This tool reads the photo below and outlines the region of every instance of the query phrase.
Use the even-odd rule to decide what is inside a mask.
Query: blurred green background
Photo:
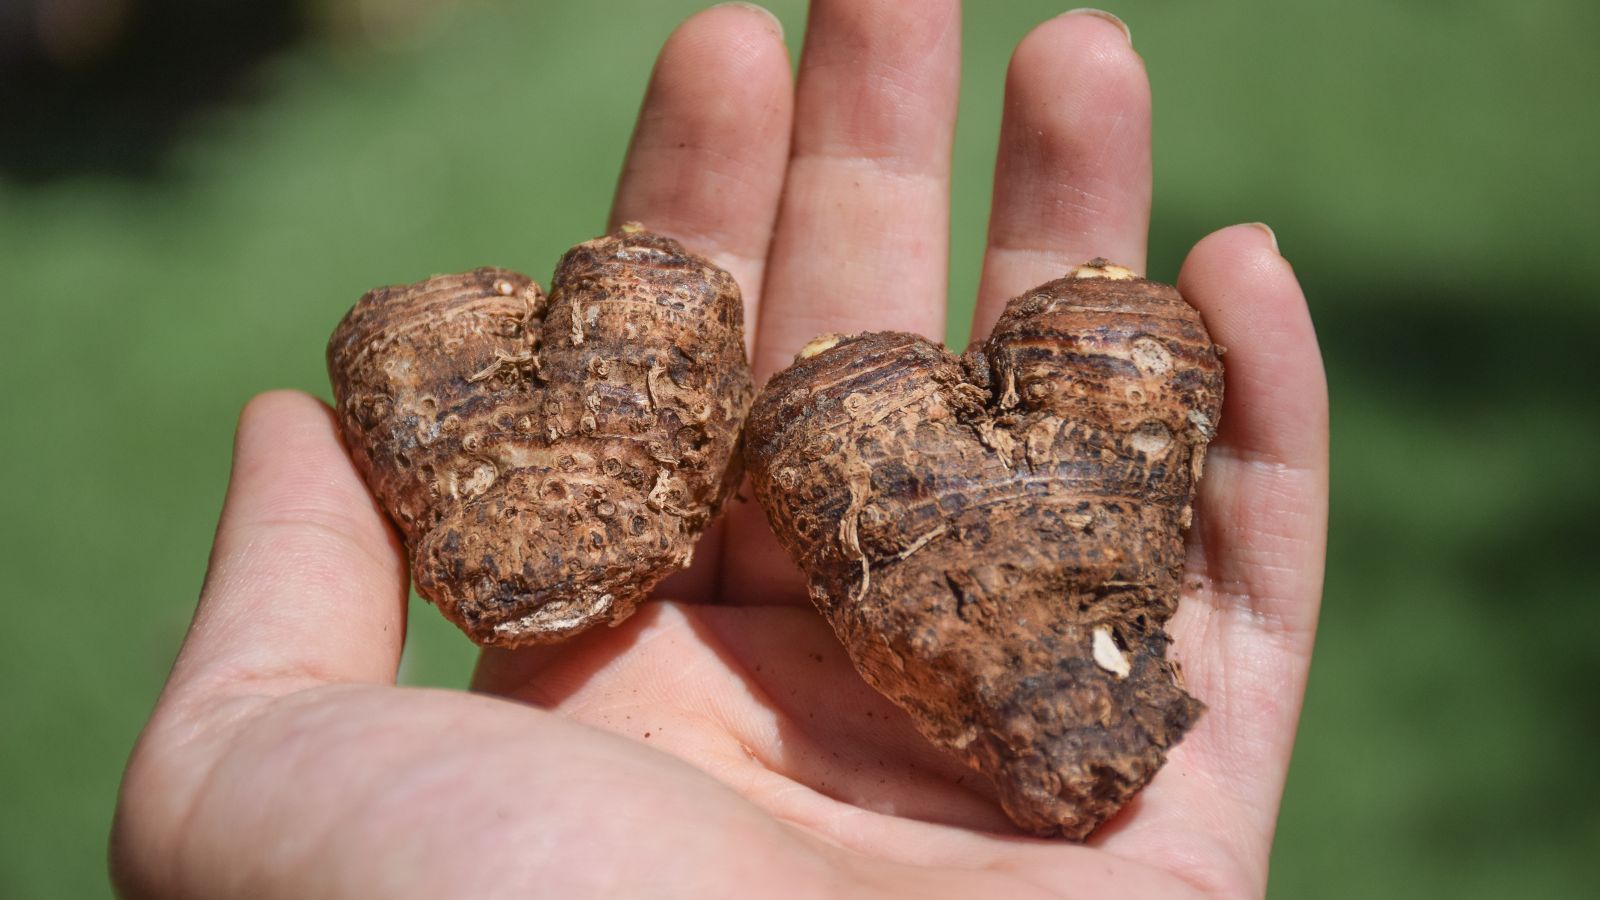
[[[1118,5],[1152,71],[1157,122],[1152,274],[1171,279],[1187,247],[1211,228],[1237,221],[1268,221],[1306,284],[1330,371],[1334,430],[1332,541],[1322,632],[1273,862],[1273,897],[1593,897],[1599,878],[1600,599],[1595,588],[1600,420],[1591,363],[1600,344],[1600,149],[1599,6],[1587,0],[1306,4],[1129,0]],[[334,322],[365,288],[493,262],[545,278],[561,250],[599,230],[655,48],[696,3],[658,0],[523,3],[386,0],[219,4],[77,3],[122,14],[120,29],[55,30],[42,51],[26,48],[25,17],[2,17],[0,108],[0,365],[4,366],[0,627],[0,897],[104,896],[104,843],[121,765],[154,698],[192,610],[225,482],[235,413],[252,392],[289,385],[327,396],[321,349]],[[961,332],[977,278],[1006,56],[1030,25],[1060,10],[1046,2],[992,2],[968,10],[953,224],[952,337]],[[411,683],[463,685],[472,648],[434,613],[416,615],[403,673]],[[806,11],[800,0],[774,2],[796,50]]]

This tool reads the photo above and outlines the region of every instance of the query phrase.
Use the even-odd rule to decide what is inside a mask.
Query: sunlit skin
[[[1326,511],[1326,391],[1315,335],[1294,274],[1265,228],[1243,224],[1209,234],[1189,253],[1178,282],[1226,353],[1226,404],[1200,489],[1180,610],[1170,626],[1189,689],[1210,707],[1147,790],[1084,846],[1019,836],[995,807],[984,781],[928,746],[898,710],[865,687],[816,613],[754,504],[735,504],[685,572],[630,621],[559,647],[485,654],[468,693],[394,686],[405,626],[406,566],[394,535],[338,443],[330,411],[311,396],[278,392],[255,398],[241,415],[232,477],[198,611],[168,684],[129,764],[113,833],[112,867],[120,891],[135,897],[1159,897],[1261,897],[1269,851],[1309,663],[1322,580]],[[953,0],[817,0],[795,83],[776,24],[757,9],[725,5],[692,16],[665,43],[647,94],[612,209],[612,224],[640,220],[712,257],[743,285],[757,380],[770,376],[818,333],[897,328],[939,338],[945,329],[949,165],[958,80],[959,9]],[[973,331],[984,335],[1008,298],[1099,255],[1143,271],[1151,186],[1149,90],[1142,63],[1115,22],[1077,13],[1042,23],[1019,44],[1009,70],[991,220]]]

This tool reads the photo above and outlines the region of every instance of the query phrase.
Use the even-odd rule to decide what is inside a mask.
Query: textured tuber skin
[[[866,679],[907,711],[925,735],[992,779],[1008,816],[1032,833],[1082,840],[1145,785],[1202,711],[1165,655],[1169,637],[1163,627],[1176,608],[1194,487],[1220,412],[1223,368],[1198,314],[1174,290],[1097,259],[1010,302],[988,341],[959,358],[921,337],[893,332],[819,338],[762,390],[747,425],[745,455],[753,486],[781,542],[808,577],[811,594]]]
[[[745,353],[740,292],[730,275],[671,240],[631,226],[568,250],[556,270],[549,298],[527,276],[494,267],[371,291],[358,302],[331,336],[328,359],[342,433],[360,471],[404,535],[416,588],[479,645],[510,646],[557,641],[602,622],[625,619],[660,579],[690,562],[694,542],[740,479],[736,441],[753,392]]]

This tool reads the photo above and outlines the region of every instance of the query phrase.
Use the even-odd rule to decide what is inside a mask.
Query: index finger
[[[706,256],[735,276],[745,303],[746,351],[753,347],[767,252],[782,188],[789,143],[792,102],[788,59],[780,24],[769,12],[751,4],[731,3],[710,8],[689,18],[669,36],[655,65],[618,184],[608,230],[632,220],[683,242],[689,250]]]

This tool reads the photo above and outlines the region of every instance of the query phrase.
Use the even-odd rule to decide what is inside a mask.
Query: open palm
[[[622,624],[558,647],[485,654],[471,694],[394,687],[403,637],[407,570],[393,534],[342,450],[328,409],[302,394],[257,397],[241,417],[234,473],[200,607],[170,681],[128,768],[113,838],[113,870],[120,889],[133,896],[388,897],[586,896],[1251,897],[1264,893],[1267,858],[1309,661],[1321,583],[1326,500],[1326,395],[1315,339],[1297,283],[1266,229],[1242,225],[1207,236],[1186,260],[1179,284],[1228,353],[1226,409],[1199,494],[1183,600],[1171,627],[1190,690],[1210,707],[1149,787],[1086,846],[1020,837],[999,812],[985,781],[927,744],[899,711],[860,681],[752,504],[737,504],[701,545],[696,568],[668,581],[663,597]],[[620,183],[612,220],[639,220],[716,259],[743,285],[758,383],[818,332],[899,329],[936,337],[944,333],[950,148],[958,80],[959,12],[956,1],[816,0],[796,86],[776,24],[758,10],[733,4],[699,13],[676,31],[661,54]],[[1018,47],[1008,78],[993,209],[974,332],[984,335],[1007,299],[1094,255],[1143,268],[1150,195],[1150,103],[1143,67],[1118,24],[1094,14],[1067,15],[1040,25]]]

